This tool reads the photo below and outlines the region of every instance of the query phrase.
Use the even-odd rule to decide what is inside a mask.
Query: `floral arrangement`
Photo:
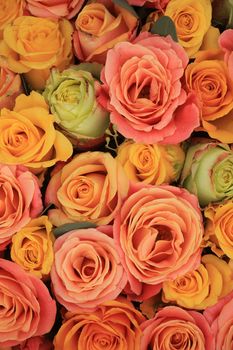
[[[233,0],[0,0],[0,350],[231,350],[233,345],[233,63]]]

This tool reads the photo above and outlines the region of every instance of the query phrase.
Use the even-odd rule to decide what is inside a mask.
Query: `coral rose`
[[[74,158],[59,171],[52,176],[46,191],[46,204],[52,203],[58,208],[49,210],[48,216],[53,225],[59,226],[65,223],[80,221],[90,221],[99,225],[103,225],[111,223],[115,217],[116,213],[120,210],[123,199],[127,196],[129,184],[129,180],[123,170],[121,164],[108,153],[100,152],[85,152],[78,155]]]
[[[101,73],[101,78],[104,83],[102,94],[100,96],[100,102],[109,109],[111,122],[116,125],[119,132],[124,136],[140,143],[155,143],[159,142],[175,144],[188,138],[193,130],[199,125],[199,110],[196,104],[196,99],[194,95],[187,95],[182,87],[181,80],[188,62],[188,58],[183,48],[172,40],[170,36],[166,37],[162,37],[144,32],[139,35],[132,44],[126,42],[117,44],[107,55],[106,64]]]
[[[53,350],[53,344],[49,340],[42,336],[36,336],[38,337],[33,337],[28,339],[20,344],[12,348],[11,350]]]
[[[170,279],[174,279],[178,276],[192,270],[198,266],[200,262],[201,246],[203,231],[203,227],[201,214],[196,197],[190,194],[184,189],[166,185],[156,186],[148,186],[138,183],[131,186],[128,197],[124,202],[114,221],[113,231],[116,247],[120,255],[123,265],[126,270],[131,291],[135,300],[144,300],[155,294],[160,290],[162,282]]]
[[[75,314],[67,313],[63,324],[55,337],[54,342],[55,350],[75,350],[80,348],[84,350],[99,349],[112,350],[110,349],[133,350],[141,350],[140,344],[142,336],[142,332],[139,325],[144,321],[144,318],[139,311],[134,308],[133,305],[123,298],[119,298],[118,300],[105,302],[94,312],[90,314],[84,313]]]
[[[232,130],[233,126],[233,82],[226,65],[223,60],[221,52],[219,50],[215,51],[204,51],[199,53],[195,61],[188,65],[185,74],[186,84],[188,91],[192,91],[196,93],[198,97],[201,110],[201,119],[202,129],[208,133],[210,137],[214,138],[222,142],[231,143],[233,142],[233,134]]]
[[[230,29],[223,31],[219,38],[219,45],[224,52],[225,53],[224,58],[224,60],[228,67],[230,76],[232,77],[233,73],[233,45],[232,41],[233,37],[233,29]]]
[[[191,57],[198,52],[203,42],[204,37],[211,25],[212,11],[211,0],[170,0],[167,6],[165,11],[165,15],[170,17],[173,21],[175,25],[180,45],[185,49],[189,57]]]
[[[127,0],[127,2],[131,5],[143,7],[142,6],[153,8],[157,8],[156,9],[160,10],[164,9],[169,2],[171,0]]]
[[[168,306],[158,311],[156,315],[153,319],[144,322],[141,326],[144,336],[143,334],[142,344],[140,350],[145,350],[149,349],[158,350],[169,350],[173,349],[182,350],[214,350],[214,336],[207,321],[203,315],[195,311],[187,311],[175,306]]]
[[[204,215],[207,220],[205,228],[205,234],[204,238],[206,242],[217,255],[221,256],[225,254],[231,259],[233,259],[233,239],[232,234],[233,212],[233,200],[229,200],[215,205],[211,204],[204,210]]]
[[[79,14],[75,22],[75,26],[76,30],[74,31],[73,40],[75,54],[79,60],[84,61],[98,62],[104,64],[106,59],[106,54],[109,49],[113,48],[116,43],[124,41],[129,41],[135,38],[138,24],[138,19],[133,14],[123,7],[116,5],[112,0],[100,0],[97,2],[92,1],[86,4]]]
[[[30,13],[34,16],[38,17],[57,18],[65,18],[70,19],[76,15],[82,7],[84,0],[56,0],[51,2],[51,0],[26,0],[26,7]]]
[[[37,178],[23,166],[8,166],[0,163],[0,241],[0,250],[4,249],[7,244],[11,242],[12,236],[24,226],[33,218],[39,215],[43,208],[42,204],[41,195]]]
[[[135,182],[143,182],[146,184],[159,185],[163,183],[170,183],[178,179],[184,163],[185,154],[180,145],[160,145],[152,144],[150,145],[134,143],[133,141],[128,140],[121,144],[117,151],[117,160],[122,164],[129,179]]]
[[[38,278],[28,274],[20,267],[16,264],[7,260],[0,259],[0,293],[1,297],[0,330],[0,346],[14,346],[31,337],[42,335],[50,331],[54,323],[56,314],[56,306],[55,302],[51,297],[47,288]]]
[[[8,69],[0,66],[0,110],[5,107],[5,108],[12,109],[14,106],[16,97],[20,94],[23,93],[23,90],[20,77],[19,75],[12,72]]]
[[[52,225],[49,221],[47,216],[40,216],[40,217],[33,219],[25,226],[14,235],[12,239],[11,252],[11,259],[21,266],[24,270],[33,274],[39,278],[46,277],[49,275],[53,262],[54,255],[53,250],[53,244],[54,238],[52,232]]]
[[[204,315],[208,321],[210,325],[215,338],[215,350],[229,350],[232,348],[233,338],[233,292],[221,299],[220,299],[218,303],[208,308],[204,311]]]
[[[51,271],[51,277],[53,289],[57,299],[68,311],[75,312],[88,311],[92,312],[97,306],[106,301],[115,299],[121,293],[127,282],[126,275],[115,248],[114,240],[107,234],[111,234],[112,226],[95,229],[82,229],[71,231],[58,238],[54,243],[55,258],[53,267]]]
[[[29,97],[23,94],[17,97],[13,111],[3,108],[0,114],[0,162],[8,164],[23,164],[28,167],[37,169],[49,167],[61,160],[66,161],[72,154],[73,150],[72,145],[68,139],[60,132],[55,129],[54,125],[55,117],[49,113],[49,108],[44,99],[39,93],[32,91]]]
[[[10,0],[12,1],[6,0],[0,0],[0,9],[1,7],[0,16],[0,39],[2,39],[4,29],[7,25],[11,23],[18,17],[23,15],[25,4],[24,0]]]
[[[187,308],[201,310],[213,305],[222,297],[226,295],[233,290],[233,274],[231,268],[225,261],[220,259],[214,255],[209,254],[202,256],[202,264],[199,265],[197,269],[178,277],[172,281],[167,281],[163,283],[163,302],[175,302],[180,306]]]

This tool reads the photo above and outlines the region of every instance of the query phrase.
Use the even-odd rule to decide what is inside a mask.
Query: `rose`
[[[175,181],[178,179],[182,168],[185,156],[182,148],[178,145],[169,145],[163,146],[154,144],[150,145],[133,143],[133,141],[127,140],[118,147],[116,159],[122,164],[129,179],[135,182],[143,182],[147,184],[158,185]]]
[[[58,238],[55,242],[54,247],[55,256],[54,260],[54,264],[51,271],[51,278],[53,289],[57,299],[68,311],[77,312],[86,311],[90,312],[94,311],[97,306],[106,301],[113,300],[121,293],[127,282],[126,274],[120,262],[120,258],[116,252],[113,238],[109,236],[112,230],[112,226],[94,229],[82,229],[71,231]]]
[[[163,284],[163,302],[175,302],[180,306],[191,309],[195,309],[202,310],[217,303],[218,299],[226,295],[233,290],[232,271],[228,264],[214,255],[209,254],[202,257],[202,264],[199,265],[197,269],[178,277],[172,281],[165,281]]]
[[[8,69],[0,66],[0,109],[4,108],[12,109],[15,103],[15,99],[19,94],[23,93],[23,89],[21,84],[21,80],[19,75],[12,72]]]
[[[37,178],[23,166],[8,166],[0,163],[0,201],[1,205],[0,218],[0,250],[3,250],[11,241],[12,236],[33,218],[39,215],[43,208],[42,204],[41,195]]]
[[[53,203],[58,209],[50,209],[48,213],[49,218],[53,225],[58,226],[66,223],[80,221],[90,221],[100,225],[104,225],[110,223],[114,219],[122,204],[123,199],[127,196],[129,183],[126,175],[123,170],[121,164],[108,153],[100,152],[85,152],[78,155],[56,173],[52,175],[51,179],[47,187],[46,194],[46,204]]]
[[[42,167],[50,167],[60,160],[66,161],[72,155],[73,149],[71,144],[65,136],[54,128],[54,116],[49,113],[49,109],[43,97],[34,91],[28,96],[22,94],[16,98],[16,102],[13,111],[3,108],[0,115],[0,162],[8,164],[23,164],[31,168],[39,169]]]
[[[215,350],[226,350],[231,349],[232,344],[233,340],[233,311],[232,313],[233,307],[233,292],[221,299],[220,299],[218,303],[208,308],[204,311],[204,315],[208,321],[211,326],[211,329],[215,337]]]
[[[106,64],[101,73],[101,78],[104,83],[103,91],[100,97],[100,102],[109,109],[111,122],[116,125],[119,132],[126,137],[130,138],[139,143],[152,143],[162,142],[168,144],[172,144],[177,143],[189,137],[194,128],[199,125],[199,111],[193,95],[187,95],[182,87],[180,80],[188,63],[188,58],[185,52],[181,46],[173,41],[170,36],[166,37],[162,37],[144,32],[138,36],[134,43],[119,43],[111,50],[107,54]]]
[[[11,0],[13,1],[0,0],[0,9],[1,7],[0,16],[0,39],[2,39],[3,33],[4,28],[9,24],[13,22],[16,18],[23,15],[24,6],[25,6],[24,0]]]
[[[37,278],[24,272],[24,270],[16,264],[4,259],[0,259],[0,288],[1,302],[0,325],[0,344],[2,347],[13,346],[33,336],[40,336],[50,331],[54,323],[56,314],[56,306],[55,302],[51,297],[46,286]]]
[[[72,47],[71,38],[73,30],[70,22],[64,19],[59,20],[53,19],[48,19],[30,16],[22,16],[15,19],[13,23],[7,26],[4,31],[3,40],[0,45],[0,55],[5,57],[8,68],[14,72],[19,73],[25,73],[29,72],[26,77],[34,89],[43,89],[45,82],[49,75],[49,69],[52,67],[56,67],[61,70],[67,67],[70,63],[72,59]],[[43,80],[39,75],[44,75]],[[39,78],[39,82],[35,81]]]
[[[54,254],[53,251],[53,244],[54,238],[52,232],[52,226],[49,221],[47,216],[42,216],[37,218],[33,219],[13,236],[12,240],[11,253],[11,259],[21,266],[24,270],[33,274],[39,278],[46,277],[50,272],[52,266]]]
[[[226,66],[226,65],[222,59],[222,55],[220,51],[204,51],[199,53],[195,61],[187,66],[185,77],[187,89],[196,93],[200,102],[202,127],[204,131],[208,132],[209,136],[223,142],[229,143],[233,142],[233,137],[232,128],[233,124],[232,120],[233,100],[233,82]]]
[[[175,306],[169,306],[159,310],[154,318],[144,322],[141,326],[144,335],[142,341],[141,350],[153,349],[154,350],[168,350],[172,349],[187,350],[214,350],[214,336],[207,321],[203,315],[195,311],[187,311]]]
[[[219,45],[224,52],[225,53],[224,58],[224,60],[228,67],[230,77],[232,77],[233,71],[233,47],[232,43],[233,33],[233,29],[228,29],[221,33],[219,40]]]
[[[233,193],[233,154],[228,145],[227,145],[212,142],[193,144],[188,149],[184,165],[181,176],[181,185],[186,188],[190,192],[198,196],[199,202],[201,206],[205,206],[212,202],[220,201],[232,197]]]
[[[60,73],[56,70],[52,70],[49,80],[47,81],[46,88],[43,95],[50,106],[51,111],[55,115],[56,121],[69,135],[78,140],[83,139],[89,142],[96,138],[102,137],[109,123],[108,112],[101,107],[97,100],[100,88],[100,83],[93,77],[91,73],[85,70],[82,70],[82,65],[78,66],[74,66]]]
[[[36,336],[38,337],[33,337],[28,339],[22,343],[12,348],[11,350],[51,350],[53,349],[53,345],[52,344],[49,340],[44,337],[40,336]]]
[[[181,188],[166,185],[156,186],[148,186],[138,183],[131,186],[128,197],[124,202],[119,213],[115,216],[113,231],[116,246],[127,274],[131,291],[135,300],[144,300],[157,293],[161,287],[161,283],[170,279],[174,279],[178,276],[192,270],[198,266],[200,262],[201,245],[203,230],[202,219],[198,204],[197,198]]]
[[[186,51],[190,58],[191,57],[198,52],[202,44],[204,37],[211,25],[212,12],[211,1],[209,0],[201,0],[197,1],[193,0],[170,0],[167,6],[165,11],[165,15],[170,17],[174,22],[176,29],[180,45],[182,45]]]
[[[51,0],[26,0],[26,4],[29,11],[33,16],[51,18],[59,18],[64,17],[68,19],[70,19],[76,15],[78,13],[82,6],[84,1],[82,0],[61,0],[63,1],[57,0],[51,2]]]
[[[55,350],[63,350],[67,349],[72,350],[79,348],[87,350],[96,349],[100,349],[104,348],[106,350],[116,349],[127,350],[141,350],[140,341],[142,337],[142,332],[140,329],[140,324],[145,320],[141,313],[134,308],[134,306],[125,299],[119,298],[118,300],[108,301],[99,306],[99,307],[94,313],[85,313],[73,314],[67,313],[65,316],[65,320],[54,339]]]
[[[171,0],[128,0],[127,2],[131,5],[143,7],[141,6],[150,7],[156,8],[160,10],[164,9],[169,2]]]
[[[115,4],[110,0],[99,0],[98,3],[91,2],[86,5],[79,14],[75,22],[75,26],[76,30],[74,31],[73,40],[75,55],[81,60],[96,62],[104,64],[105,62],[107,51],[113,47],[116,43],[124,41],[130,41],[135,37],[138,24],[138,19],[130,12],[124,8]]]
[[[204,215],[207,220],[205,228],[205,240],[207,241],[207,245],[210,245],[213,252],[220,256],[225,254],[231,259],[233,259],[233,247],[232,228],[233,206],[233,201],[231,200],[226,202],[214,205],[210,205],[204,210]]]

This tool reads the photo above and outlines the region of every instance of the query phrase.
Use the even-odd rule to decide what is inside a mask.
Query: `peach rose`
[[[55,18],[65,18],[70,19],[76,15],[82,7],[84,0],[57,0],[53,1],[49,0],[26,0],[26,7],[30,13],[34,16],[38,17]]]
[[[6,0],[0,0],[0,10],[1,8],[0,15],[0,39],[2,39],[4,29],[7,25],[11,23],[18,17],[23,15],[23,13],[25,5],[24,0],[10,0],[12,1]]]
[[[23,93],[23,90],[20,77],[19,75],[12,72],[8,69],[0,65],[0,110],[5,107],[5,108],[12,109],[14,106],[16,97],[20,94]]]
[[[4,347],[16,345],[29,338],[35,336],[40,336],[50,331],[54,323],[56,314],[56,305],[54,300],[52,299],[46,286],[37,278],[24,272],[23,269],[16,264],[7,260],[0,259],[0,293],[1,297],[0,330],[0,346]]]
[[[232,349],[233,337],[233,292],[221,299],[220,299],[218,303],[208,308],[204,311],[204,315],[208,321],[211,326],[211,329],[215,337],[215,350],[228,350]]]
[[[187,311],[175,306],[168,306],[158,311],[156,315],[153,319],[144,322],[141,326],[143,333],[143,337],[140,350],[145,350],[149,349],[158,350],[169,350],[173,349],[182,350],[214,350],[214,336],[207,321],[203,315],[195,311]]]
[[[51,271],[51,277],[53,289],[57,299],[66,309],[72,312],[90,311],[94,311],[97,306],[106,301],[115,299],[121,293],[127,282],[127,278],[115,248],[114,240],[105,233],[111,234],[112,226],[95,229],[84,229],[74,230],[61,236],[56,240],[54,245],[55,257],[54,264]]]
[[[0,215],[0,250],[2,250],[11,242],[12,236],[24,226],[33,218],[39,215],[43,208],[42,204],[41,195],[37,178],[23,166],[8,166],[0,163],[0,208],[1,206]]]
[[[226,65],[222,58],[222,53],[218,50],[204,51],[199,53],[195,61],[187,66],[185,73],[186,86],[188,91],[191,91],[196,93],[198,97],[201,111],[201,116],[202,129],[208,133],[210,137],[214,138],[222,142],[229,143],[233,143],[233,134],[232,130],[233,126],[233,120],[232,116],[233,112],[233,80],[232,80]]]
[[[166,7],[170,0],[127,0],[127,2],[131,5],[143,7],[142,6],[153,8],[155,8],[159,10],[162,10]]]
[[[33,337],[28,339],[20,344],[12,348],[12,350],[52,350],[53,348],[52,342],[49,341],[49,340],[42,336],[36,336],[38,337]]]
[[[39,93],[34,91],[28,96],[22,94],[17,97],[13,111],[3,108],[0,113],[0,162],[8,164],[23,164],[28,167],[37,169],[49,167],[53,165],[60,160],[66,161],[72,154],[73,150],[72,145],[68,139],[60,132],[55,129],[54,125],[55,117],[49,113],[49,108],[44,99]]]
[[[111,112],[110,117],[111,121],[122,135],[139,143],[152,143],[162,142],[168,144],[175,144],[188,138],[193,130],[199,125],[199,110],[196,103],[196,97],[192,94],[188,96],[182,87],[181,80],[188,62],[188,58],[183,48],[172,40],[170,36],[162,37],[145,32],[141,34],[131,43],[126,42],[117,44],[107,55],[106,64],[101,73],[101,79],[104,84],[102,93],[99,98],[101,103]]]
[[[121,144],[117,150],[117,155],[116,159],[121,163],[129,179],[135,182],[143,182],[146,184],[159,185],[163,183],[170,183],[175,181],[179,178],[183,165],[185,157],[185,153],[180,145],[173,145],[141,144],[135,143],[131,140],[127,140]]]
[[[180,45],[184,48],[187,53],[189,57],[193,57],[197,53],[201,46],[203,42],[205,35],[211,26],[212,12],[211,0],[170,0],[167,6],[165,11],[165,15],[170,17],[173,21],[175,25]]]
[[[11,254],[11,259],[23,268],[24,270],[33,274],[39,278],[45,278],[49,275],[53,262],[54,255],[53,251],[53,247],[54,237],[52,233],[52,225],[49,221],[47,216],[41,216],[32,220],[20,230],[12,237]]]
[[[224,52],[225,53],[224,58],[226,64],[227,64],[229,71],[230,76],[232,77],[233,73],[233,39],[233,29],[229,29],[222,32],[222,33],[219,38],[219,45]]]
[[[204,214],[205,218],[207,219],[205,229],[205,234],[204,238],[207,246],[210,246],[214,253],[216,253],[219,257],[225,254],[231,259],[233,259],[233,239],[232,234],[233,212],[233,200],[229,200],[215,205],[211,204],[205,209]]]
[[[175,280],[163,282],[163,302],[175,302],[180,306],[187,308],[201,310],[213,305],[217,303],[218,299],[226,295],[233,290],[233,274],[229,265],[223,260],[211,254],[207,254],[202,257],[202,263],[194,270],[183,275],[178,276]]]
[[[100,0],[97,2],[92,1],[85,5],[75,21],[75,26],[76,30],[74,31],[73,40],[75,55],[81,60],[96,62],[104,64],[106,59],[106,52],[113,47],[116,43],[124,41],[130,41],[135,37],[138,24],[138,19],[130,12],[124,8],[115,4],[112,0]]]
[[[142,336],[142,332],[140,329],[140,324],[145,320],[141,313],[134,308],[134,306],[125,299],[119,298],[118,300],[104,302],[94,313],[83,313],[75,314],[67,313],[65,316],[65,320],[54,339],[55,350],[73,350],[80,349],[84,350],[101,349],[110,350],[114,349],[129,350],[141,350],[140,343]]]
[[[160,289],[163,282],[170,279],[174,279],[178,276],[194,269],[200,264],[201,245],[203,232],[202,216],[198,204],[197,198],[184,189],[167,185],[155,186],[145,185],[138,183],[131,186],[128,197],[124,202],[119,213],[115,217],[113,228],[113,232],[116,246],[127,274],[132,295],[132,299],[142,301],[157,293]]]
[[[50,220],[54,226],[59,226],[65,223],[80,221],[90,221],[99,225],[103,225],[111,223],[120,209],[123,199],[127,196],[129,184],[129,180],[123,170],[121,164],[108,153],[100,152],[85,152],[75,157],[59,171],[52,176],[46,191],[46,201],[47,205],[51,203],[58,208],[49,210],[48,215]]]

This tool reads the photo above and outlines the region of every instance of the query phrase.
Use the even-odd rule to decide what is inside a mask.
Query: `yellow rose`
[[[12,241],[11,252],[11,256],[12,260],[22,267],[24,270],[33,274],[40,278],[46,277],[50,272],[53,263],[54,255],[53,250],[53,246],[54,238],[52,232],[52,225],[49,221],[47,216],[42,216],[37,218],[33,219],[22,229],[13,236]]]
[[[230,259],[233,259],[233,200],[232,200],[216,205],[210,205],[205,209],[204,214],[207,219],[204,238],[208,245],[210,245],[212,250],[219,256],[226,254]]]
[[[170,0],[167,6],[165,11],[165,15],[170,17],[174,21],[176,28],[179,42],[183,47],[186,51],[189,57],[191,57],[198,51],[202,44],[204,37],[211,25],[212,9],[210,0]]]
[[[3,31],[7,24],[11,23],[18,17],[23,15],[23,12],[25,4],[24,0],[0,0],[0,39],[2,39],[3,35]]]
[[[41,75],[44,69],[48,76],[48,68],[55,67],[62,70],[68,66],[72,59],[72,37],[73,29],[71,23],[65,19],[51,19],[28,16],[22,16],[15,19],[13,23],[9,24],[4,30],[3,36],[3,40],[0,44],[0,55],[6,58],[8,68],[14,72],[19,73],[25,73],[39,69]]]
[[[54,125],[55,117],[49,113],[49,109],[43,97],[39,94],[33,91],[29,96],[22,94],[17,97],[13,111],[3,108],[0,115],[0,163],[11,165],[22,164],[30,168],[35,168],[40,169],[41,167],[46,168],[52,166],[58,161],[65,161],[72,155],[73,149],[69,140],[60,132],[55,129]]]
[[[163,183],[170,183],[174,181],[179,177],[185,157],[184,152],[179,145],[160,145],[152,144],[150,145],[134,143],[133,141],[125,141],[118,149],[117,159],[122,165],[129,179],[136,182],[143,182],[147,184],[159,185]]]
[[[162,298],[164,302],[175,302],[180,306],[187,308],[201,310],[217,303],[218,299],[223,297],[233,290],[232,270],[227,263],[214,255],[209,254],[203,256],[201,263],[197,269],[177,278],[172,281],[167,281],[163,283],[163,296]]]

